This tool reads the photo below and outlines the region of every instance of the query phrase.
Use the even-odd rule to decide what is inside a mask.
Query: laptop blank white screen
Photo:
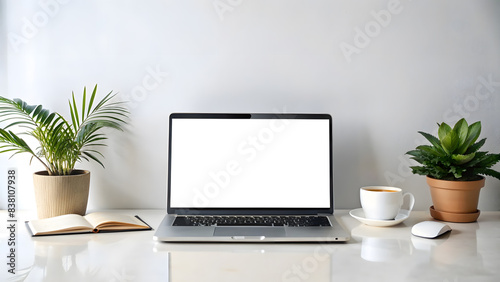
[[[330,144],[329,139],[330,125],[328,119],[233,119],[173,118],[171,125],[170,194],[170,206],[174,208],[330,208]]]

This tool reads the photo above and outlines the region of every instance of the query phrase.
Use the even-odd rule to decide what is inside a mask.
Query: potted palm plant
[[[74,92],[69,103],[71,120],[66,120],[60,113],[51,112],[40,105],[30,105],[19,99],[10,99],[0,96],[0,124],[6,124],[0,128],[0,153],[11,152],[12,156],[22,153],[27,153],[31,155],[31,160],[36,159],[45,167],[45,171],[34,172],[34,178],[35,198],[37,206],[37,213],[39,218],[45,218],[65,214],[74,213],[82,215],[86,213],[89,191],[90,171],[75,169],[76,162],[93,160],[105,167],[99,158],[104,156],[97,150],[101,146],[105,146],[104,142],[107,138],[101,131],[106,128],[121,130],[128,116],[128,111],[124,106],[123,102],[111,102],[116,95],[110,92],[98,102],[96,100],[97,84],[88,98],[84,87],[82,102],[80,106],[76,103]],[[26,135],[37,141],[38,148],[34,149],[20,135]],[[15,133],[13,130],[22,130],[22,133]]]
[[[465,119],[461,119],[452,128],[444,122],[438,125],[438,137],[419,131],[432,145],[422,145],[406,153],[414,160],[421,164],[421,166],[411,166],[412,173],[427,176],[427,182],[430,188],[433,204],[430,208],[431,215],[438,220],[457,222],[472,222],[477,220],[480,212],[477,208],[480,190],[484,185],[486,175],[500,179],[500,173],[491,168],[500,160],[500,154],[493,154],[478,150],[485,144],[486,138],[476,142],[481,132],[481,122],[475,122],[469,126]]]

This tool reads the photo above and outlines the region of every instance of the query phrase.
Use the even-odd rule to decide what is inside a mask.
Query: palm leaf
[[[97,89],[97,85],[95,85],[95,86],[91,95],[91,96],[88,107],[87,112],[87,116],[89,115],[92,108],[93,103],[96,95]]]
[[[0,109],[3,119],[0,121],[4,122],[7,120],[14,119],[18,121],[8,124],[4,129],[11,127],[15,125],[23,125],[31,129],[34,129],[39,126],[45,126],[50,123],[51,113],[40,105],[29,105],[25,102],[20,99],[15,99],[11,100],[0,96],[0,103],[2,106]]]
[[[0,96],[0,122],[7,125],[0,132],[0,152],[29,153],[42,162],[50,174],[70,174],[76,162],[83,160],[94,160],[102,166],[105,165],[98,159],[104,156],[94,148],[106,145],[104,141],[108,138],[98,131],[107,128],[121,130],[126,123],[129,113],[123,102],[114,102],[110,101],[117,95],[111,91],[100,100],[96,100],[97,92],[97,84],[90,95],[84,87],[81,104],[78,103],[74,92],[68,102],[71,118],[69,123],[64,117],[57,113],[52,113],[40,105],[30,105],[20,99],[8,99]],[[6,129],[11,127],[27,129],[25,133],[38,140],[39,144],[35,151],[31,150],[24,140]],[[46,163],[40,159],[45,158]]]
[[[103,163],[96,157],[92,154],[87,151],[85,151],[81,153],[85,154],[84,155],[90,158],[100,164],[103,168],[105,167]]]
[[[25,152],[29,153],[34,154],[30,147],[27,144],[23,139],[19,137],[11,131],[7,131],[3,129],[0,129],[0,143],[6,144],[1,146],[1,148],[9,148],[1,152],[15,151],[18,152]]]
[[[39,158],[25,141],[21,138],[11,131],[7,131],[0,128],[0,144],[2,143],[5,145],[0,146],[3,150],[0,151],[0,153],[9,152],[14,152],[11,157],[17,154],[22,153],[28,153],[39,160],[48,170],[48,167],[45,162]]]
[[[86,95],[87,97],[86,92],[86,87],[84,87],[82,103],[82,107],[81,112],[82,116],[81,120],[82,118],[82,123],[83,123],[85,119],[86,107]]]

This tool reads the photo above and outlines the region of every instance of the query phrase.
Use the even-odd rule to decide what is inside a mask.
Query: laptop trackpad
[[[214,236],[255,236],[276,237],[284,237],[286,233],[284,227],[244,227],[241,226],[237,227],[216,227],[214,232]]]

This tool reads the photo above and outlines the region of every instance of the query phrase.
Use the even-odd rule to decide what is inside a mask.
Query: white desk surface
[[[38,237],[30,237],[23,222],[34,217],[34,213],[25,211],[17,211],[16,258],[16,275],[9,273],[5,262],[9,253],[8,241],[10,233],[4,226],[0,233],[1,281],[218,281],[407,281],[434,281],[447,282],[470,281],[500,281],[500,212],[482,212],[478,222],[465,224],[449,223],[454,231],[437,239],[422,239],[410,235],[411,226],[421,221],[432,219],[427,211],[414,211],[408,219],[395,227],[373,227],[362,224],[348,214],[348,210],[337,210],[334,215],[351,233],[352,239],[346,243],[322,244],[318,243],[302,244],[254,244],[230,243],[224,244],[160,243],[153,240],[154,231],[147,231]],[[119,213],[138,215],[154,228],[158,226],[164,214],[164,210],[115,210]],[[7,211],[1,210],[0,218],[7,227]]]

